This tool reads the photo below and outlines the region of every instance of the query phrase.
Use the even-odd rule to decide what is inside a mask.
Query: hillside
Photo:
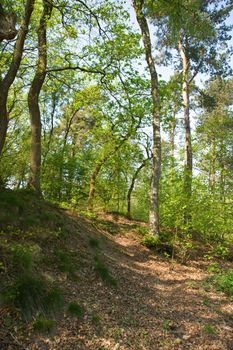
[[[119,216],[100,214],[96,216],[89,213],[80,214],[72,210],[63,210],[42,200],[38,200],[29,192],[8,192],[1,192],[0,218],[1,226],[0,259],[0,291],[1,295],[0,320],[0,349],[54,350],[88,350],[118,350],[194,349],[228,350],[233,349],[233,310],[231,297],[216,291],[208,271],[211,261],[204,259],[191,259],[184,264],[156,253],[141,244],[141,234],[145,229],[145,224],[128,220]],[[227,268],[233,269],[232,262],[220,262]]]

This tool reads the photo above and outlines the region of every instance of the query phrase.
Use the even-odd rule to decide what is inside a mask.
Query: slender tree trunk
[[[215,138],[213,138],[211,147],[212,149],[212,153],[210,163],[210,168],[209,185],[210,189],[213,194],[215,192],[216,178],[216,142]]]
[[[127,216],[130,220],[131,218],[131,203],[132,193],[134,189],[135,183],[137,179],[139,173],[142,168],[145,167],[148,160],[149,159],[145,159],[141,164],[136,170],[132,178],[130,186],[128,190],[127,197]]]
[[[12,58],[9,69],[4,78],[0,82],[0,155],[2,154],[3,146],[4,148],[6,138],[8,123],[8,119],[7,102],[9,90],[14,81],[19,68],[21,62],[24,44],[30,20],[34,5],[35,0],[27,0],[25,7],[25,11],[24,16],[22,20],[20,29],[18,33],[14,49]]]
[[[40,23],[38,30],[38,58],[37,67],[34,78],[31,85],[28,96],[28,103],[30,116],[31,126],[31,151],[30,170],[30,174],[29,185],[37,194],[41,195],[40,175],[41,165],[41,120],[39,102],[39,96],[46,76],[47,58],[47,40],[46,36],[47,26],[47,19],[51,16],[52,10],[52,4],[46,0],[43,0],[43,12],[41,16]]]
[[[88,199],[88,207],[91,209],[93,209],[93,202],[96,189],[96,180],[105,162],[109,159],[112,154],[108,155],[110,156],[105,156],[102,160],[98,162],[92,174],[90,179],[90,183]]]
[[[54,129],[54,119],[55,115],[56,107],[57,100],[56,95],[52,95],[52,103],[51,120],[51,127],[49,133],[48,141],[47,144],[46,149],[43,156],[42,167],[43,169],[44,164],[46,164],[47,157],[50,151],[50,146],[52,141]],[[44,141],[46,141],[46,131],[45,129],[45,134]]]
[[[79,110],[80,109],[76,109],[71,115],[70,119],[68,120],[67,120],[65,132],[64,138],[62,151],[61,152],[61,156],[59,174],[59,202],[62,198],[62,187],[64,168],[64,157],[67,143],[70,131],[75,117]]]
[[[193,164],[192,147],[191,138],[190,115],[190,89],[189,78],[190,64],[189,59],[186,52],[188,45],[187,40],[185,37],[186,42],[185,49],[180,39],[178,46],[182,61],[183,73],[183,87],[182,92],[184,111],[184,116],[185,138],[185,153],[184,176],[184,192],[186,200],[186,208],[184,214],[184,219],[185,223],[191,222],[191,217],[190,208],[192,192],[192,178]]]
[[[152,148],[153,164],[151,182],[151,198],[149,219],[150,227],[150,233],[155,236],[159,234],[159,191],[161,168],[161,146],[160,123],[160,98],[158,84],[158,78],[152,53],[152,48],[149,29],[148,24],[146,18],[143,13],[142,9],[144,1],[142,0],[133,0],[133,6],[135,10],[137,20],[141,30],[143,43],[145,51],[147,64],[150,72],[151,80],[151,93],[153,104],[152,116],[153,134],[153,150]]]
[[[175,139],[176,121],[176,110],[174,110],[173,113],[173,119],[170,124],[170,145],[171,163],[172,173],[174,172],[175,162]]]

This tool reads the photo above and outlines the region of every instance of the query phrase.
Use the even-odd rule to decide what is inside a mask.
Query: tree
[[[22,57],[24,44],[25,40],[27,34],[31,16],[34,8],[34,4],[35,0],[27,0],[25,5],[25,9],[24,16],[21,22],[21,26],[19,30],[15,44],[11,62],[7,71],[4,77],[0,82],[0,109],[1,113],[0,128],[0,155],[1,155],[5,142],[7,132],[8,122],[8,117],[7,102],[9,90],[13,83],[15,79],[17,73],[19,69]]]
[[[31,156],[30,167],[31,173],[29,181],[29,185],[37,194],[41,195],[40,175],[41,159],[41,120],[39,102],[39,96],[46,76],[47,58],[47,22],[50,17],[52,13],[53,6],[51,2],[46,0],[43,0],[43,11],[41,15],[40,22],[38,29],[38,59],[36,71],[29,91],[28,98],[28,104],[30,116],[31,124]]]
[[[191,220],[190,213],[189,214],[192,190],[193,157],[192,150],[192,142],[190,120],[190,101],[191,83],[199,72],[206,72],[207,64],[218,69],[217,60],[217,48],[230,38],[227,34],[231,28],[224,23],[232,8],[232,2],[227,0],[219,1],[214,0],[210,1],[200,0],[184,1],[176,0],[169,2],[163,0],[159,1],[154,1],[148,0],[147,5],[149,16],[152,18],[158,29],[158,36],[162,47],[172,48],[176,48],[179,52],[182,69],[183,83],[182,93],[183,99],[185,139],[184,162],[184,194],[186,197],[187,205],[184,214],[184,219],[187,223]]]
[[[0,42],[4,40],[10,40],[14,39],[17,34],[17,31],[15,27],[16,23],[16,14],[14,13],[5,13],[5,12],[2,5],[0,3]]]
[[[151,84],[151,94],[153,103],[152,114],[153,137],[152,156],[152,160],[153,166],[152,166],[151,189],[151,194],[150,213],[149,217],[150,227],[150,233],[156,237],[159,233],[159,190],[161,167],[161,147],[160,124],[160,99],[158,83],[158,78],[156,70],[155,65],[154,59],[152,55],[152,48],[149,29],[148,25],[147,20],[143,12],[143,8],[144,0],[133,0],[133,5],[136,15],[137,20],[141,30],[143,43],[145,51],[147,64],[150,72]]]

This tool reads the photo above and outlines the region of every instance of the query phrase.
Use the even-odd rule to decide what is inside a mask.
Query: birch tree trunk
[[[47,0],[43,0],[43,12],[41,16],[38,31],[38,59],[37,66],[34,78],[31,85],[28,96],[28,103],[30,116],[31,128],[31,147],[30,170],[30,174],[29,185],[37,194],[41,195],[40,175],[41,165],[41,120],[39,102],[39,96],[46,76],[47,58],[47,19],[51,16],[52,10],[52,3],[48,2]]]
[[[150,234],[157,236],[159,233],[159,191],[161,168],[161,146],[160,123],[160,100],[158,84],[158,78],[152,53],[152,48],[149,29],[147,21],[145,16],[142,11],[144,0],[133,0],[132,2],[136,15],[137,21],[141,30],[143,43],[145,51],[147,64],[150,72],[151,82],[151,94],[153,103],[152,118],[153,134],[153,138],[152,161],[153,161],[151,183],[151,192],[150,211],[149,218],[150,230]]]

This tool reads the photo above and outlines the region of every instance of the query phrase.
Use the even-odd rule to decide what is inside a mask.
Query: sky
[[[168,81],[170,77],[174,72],[172,68],[163,66],[157,66],[157,71],[160,77],[160,79]],[[125,5],[130,14],[131,22],[134,29],[135,27],[135,31],[139,31],[139,27],[136,18],[134,10],[131,3],[131,0],[126,0],[126,5]],[[201,74],[199,74],[196,79],[196,81],[199,85],[203,85],[203,84],[208,78],[208,76]],[[155,44],[156,38],[154,34],[155,31],[152,26],[150,26],[152,45]],[[227,24],[232,24],[233,26],[233,13],[232,11],[231,15],[227,21]],[[228,45],[233,47],[233,29],[231,33],[232,37]],[[233,58],[232,56],[230,63],[230,64],[233,70]]]

